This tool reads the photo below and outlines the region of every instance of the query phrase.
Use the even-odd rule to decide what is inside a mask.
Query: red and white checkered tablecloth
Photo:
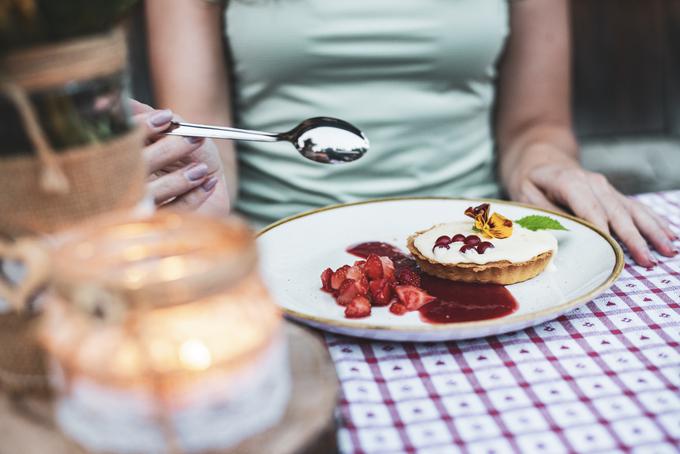
[[[459,342],[433,343],[385,343],[328,335],[326,339],[341,382],[339,445],[342,453],[408,452],[429,453],[520,453],[600,452],[679,453],[680,445],[680,256],[670,260],[659,256],[659,266],[648,270],[633,265],[629,257],[622,275],[613,287],[596,299],[555,320],[511,334]],[[680,233],[680,191],[638,196],[640,200],[668,218],[675,231]]]

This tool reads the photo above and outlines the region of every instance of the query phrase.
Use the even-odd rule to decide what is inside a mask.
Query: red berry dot
[[[478,244],[481,240],[478,236],[474,235],[470,235],[465,238],[465,244],[468,245],[474,246]]]
[[[434,253],[435,249],[440,248],[450,249],[450,245],[448,244],[435,244],[432,249],[433,254]]]
[[[496,247],[493,244],[487,241],[483,241],[477,245],[476,249],[479,254],[483,254],[487,249]]]
[[[442,235],[444,236],[440,236],[435,242],[435,245],[439,246],[446,245],[450,244],[452,239],[445,235]]]

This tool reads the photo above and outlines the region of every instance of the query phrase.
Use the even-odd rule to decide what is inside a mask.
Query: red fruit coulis
[[[388,257],[391,259],[398,258],[404,258],[405,254],[398,248],[388,243],[382,242],[364,242],[348,247],[347,252],[351,254],[365,259],[371,254]]]
[[[423,306],[419,311],[422,321],[436,324],[486,320],[505,316],[517,311],[518,303],[505,286],[492,284],[474,284],[455,282],[428,275],[416,269],[421,277],[422,283],[421,287],[429,294],[438,299]],[[388,243],[382,242],[365,242],[348,247],[346,252],[365,259],[369,254],[373,254],[390,257],[398,267],[399,263],[412,266],[414,262],[412,258],[406,255],[398,248]]]
[[[474,284],[454,282],[421,273],[422,288],[438,299],[420,308],[421,319],[431,323],[447,323],[486,320],[501,317],[512,313],[518,308],[518,304],[510,292],[503,285],[489,284]]]

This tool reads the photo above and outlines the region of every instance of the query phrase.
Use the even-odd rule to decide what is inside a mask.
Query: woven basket
[[[145,184],[145,170],[141,156],[142,140],[141,130],[137,130],[102,144],[90,145],[61,152],[53,157],[68,182],[69,189],[63,193],[44,190],[38,183],[45,168],[39,158],[22,156],[0,160],[0,214],[0,235],[12,238],[29,235],[54,233],[94,215],[117,210],[130,209],[137,205],[144,196]]]

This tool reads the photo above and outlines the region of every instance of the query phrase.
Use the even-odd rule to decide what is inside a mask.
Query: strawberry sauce
[[[371,254],[375,254],[379,256],[385,256],[391,259],[400,259],[406,257],[404,253],[398,248],[388,243],[382,242],[365,242],[363,243],[356,244],[347,248],[347,252],[361,258],[366,258]]]
[[[420,314],[422,320],[432,323],[445,323],[475,321],[497,318],[511,314],[518,308],[517,302],[505,286],[493,284],[474,284],[455,282],[421,273],[422,288],[438,299],[420,308]]]
[[[439,278],[422,273],[419,269],[414,269],[421,277],[421,288],[438,299],[425,305],[419,309],[421,319],[426,322],[438,324],[486,320],[506,316],[516,311],[518,307],[517,302],[510,292],[502,285],[488,284],[474,284],[455,282]],[[365,259],[370,253],[391,258],[397,267],[402,266],[414,267],[414,262],[412,258],[406,255],[398,248],[390,244],[382,242],[366,242],[351,246],[347,249],[348,253]]]

